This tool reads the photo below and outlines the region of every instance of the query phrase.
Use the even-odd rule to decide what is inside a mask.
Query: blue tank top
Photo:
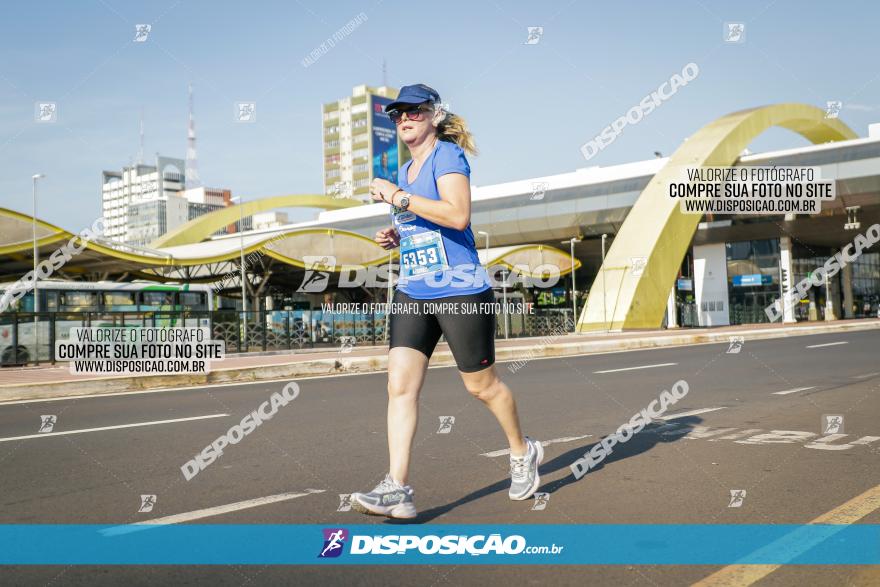
[[[396,288],[414,299],[431,299],[479,293],[491,287],[487,272],[480,264],[470,224],[462,231],[440,226],[409,211],[401,212],[392,207],[391,215],[393,225],[400,235],[400,279]],[[469,178],[470,167],[463,151],[457,144],[438,140],[412,184],[408,182],[411,160],[404,165],[399,174],[399,187],[413,195],[436,200],[441,200],[437,187],[437,178],[449,173],[459,173]]]

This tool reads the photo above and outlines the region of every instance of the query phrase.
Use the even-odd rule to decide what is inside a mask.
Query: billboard
[[[385,179],[393,183],[398,184],[398,176],[399,158],[397,142],[396,127],[384,110],[387,105],[391,103],[391,99],[372,95],[372,134],[371,138],[372,146],[372,177]]]

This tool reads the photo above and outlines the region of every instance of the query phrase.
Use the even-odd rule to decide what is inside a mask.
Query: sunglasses
[[[404,113],[409,121],[420,121],[424,118],[426,113],[434,111],[433,109],[428,107],[415,107],[417,108],[405,109],[395,109],[388,112],[389,116],[392,122],[398,125],[401,123]]]

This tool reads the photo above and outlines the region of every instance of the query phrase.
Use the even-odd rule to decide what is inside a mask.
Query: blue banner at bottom
[[[0,565],[205,565],[246,564],[303,565],[338,564],[427,564],[674,565],[779,564],[840,565],[880,565],[880,524],[844,525],[647,525],[246,525],[194,524],[176,525],[132,524],[120,526],[92,525],[0,525]]]

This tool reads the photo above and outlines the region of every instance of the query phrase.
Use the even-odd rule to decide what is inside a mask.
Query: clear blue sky
[[[827,100],[843,100],[841,118],[863,136],[870,122],[880,122],[880,44],[877,33],[880,11],[876,2],[772,0],[637,2],[504,1],[376,2],[250,2],[81,0],[76,2],[6,3],[0,25],[0,206],[29,212],[31,175],[43,172],[39,216],[76,232],[100,216],[100,171],[128,165],[138,151],[138,117],[143,108],[146,126],[145,153],[184,157],[186,144],[187,82],[194,83],[200,171],[203,182],[250,198],[288,193],[312,193],[321,191],[321,104],[343,97],[357,84],[381,85],[383,58],[387,60],[390,85],[424,82],[438,89],[446,103],[468,120],[483,154],[472,161],[474,184],[480,185],[651,158],[656,149],[667,155],[700,126],[725,113],[762,104],[795,101],[824,106]],[[699,77],[587,163],[578,148],[691,60],[700,66]],[[306,69],[300,61],[344,24],[363,11],[368,21]],[[763,135],[752,147],[753,151],[805,144],[800,138],[780,129]],[[34,102],[57,101],[60,121],[51,125],[34,123]],[[256,101],[257,123],[241,124],[232,119],[235,101]],[[745,22],[747,35],[743,44],[722,43],[723,22]],[[146,43],[132,43],[136,23],[153,24]],[[539,44],[525,45],[528,25],[545,27]]]

